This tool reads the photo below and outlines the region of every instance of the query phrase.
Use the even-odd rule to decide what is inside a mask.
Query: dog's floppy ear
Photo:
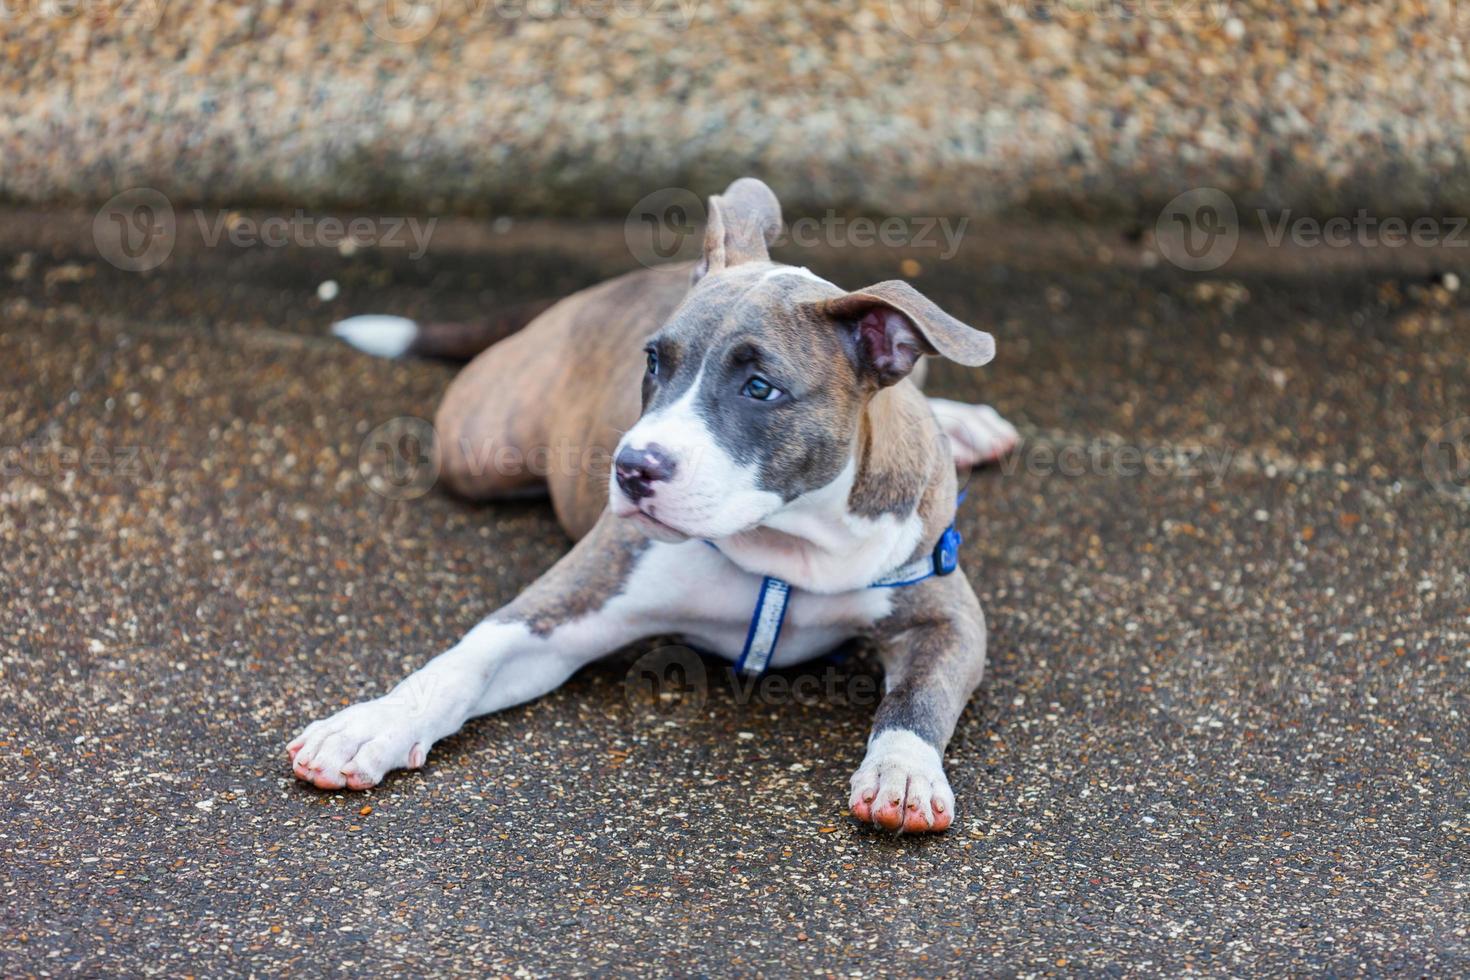
[[[769,259],[768,247],[780,233],[782,224],[781,208],[777,199],[766,183],[754,178],[740,178],[731,183],[723,194],[710,196],[703,254],[695,269],[694,278],[696,282],[706,274],[751,261],[765,261]]]
[[[989,362],[996,354],[993,336],[956,320],[903,280],[889,280],[818,303],[821,313],[835,322],[844,334],[859,371],[874,377],[881,386],[891,385],[908,375],[920,356],[934,353],[966,366],[979,366]]]

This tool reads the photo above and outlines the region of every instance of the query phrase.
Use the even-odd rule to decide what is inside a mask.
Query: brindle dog
[[[645,636],[679,635],[699,648],[735,660],[764,643],[765,665],[783,667],[821,655],[855,636],[876,644],[887,678],[864,758],[852,779],[849,806],[857,818],[899,831],[942,831],[956,814],[941,755],[985,665],[985,619],[966,576],[937,565],[956,506],[956,470],[998,457],[1013,446],[1017,433],[991,409],[926,398],[918,388],[925,354],[976,367],[993,358],[993,338],[952,318],[904,281],[891,281],[848,292],[802,269],[771,262],[767,247],[782,227],[779,205],[766,184],[743,178],[711,201],[703,255],[697,263],[635,272],[566,298],[478,356],[453,382],[436,417],[438,459],[448,487],[469,498],[497,499],[544,487],[575,547],[542,578],[385,696],[347,708],[307,727],[288,747],[296,775],[323,788],[369,788],[395,768],[422,766],[430,747],[472,718],[541,696],[588,663]],[[453,331],[377,317],[340,323],[337,332],[362,348],[389,354],[465,347]],[[555,465],[544,477],[487,464],[498,448],[570,461],[597,460],[596,447],[610,447],[604,465]],[[783,625],[773,595],[787,594]],[[776,626],[751,620],[757,605]],[[917,582],[893,584],[915,568]],[[772,578],[790,588],[770,593]]]

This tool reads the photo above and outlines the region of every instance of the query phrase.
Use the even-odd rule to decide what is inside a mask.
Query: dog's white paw
[[[865,759],[850,781],[851,791],[849,807],[854,817],[890,830],[913,832],[936,832],[945,830],[952,824],[955,810],[953,793],[943,770],[939,752],[909,730],[895,729],[881,733],[870,745]]]
[[[948,438],[957,468],[969,468],[999,459],[1015,448],[1021,438],[1018,431],[989,405],[973,405],[932,397],[930,403],[943,432]]]
[[[295,775],[322,789],[367,789],[381,781],[388,771],[401,768],[419,769],[424,763],[431,740],[424,736],[421,722],[416,720],[399,697],[390,696],[353,705],[310,725],[286,746]]]

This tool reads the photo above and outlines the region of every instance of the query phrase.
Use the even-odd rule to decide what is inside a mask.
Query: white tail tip
[[[357,349],[376,356],[395,359],[405,353],[418,335],[419,329],[414,321],[403,317],[380,315],[362,315],[349,318],[333,324],[332,333]]]

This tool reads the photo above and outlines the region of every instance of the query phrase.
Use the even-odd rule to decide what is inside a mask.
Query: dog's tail
[[[333,334],[355,348],[380,357],[393,358],[412,356],[468,361],[484,350],[521,329],[553,303],[548,301],[518,304],[506,308],[490,318],[471,322],[448,322],[420,323],[404,317],[384,315],[359,315],[334,323],[331,328]]]

